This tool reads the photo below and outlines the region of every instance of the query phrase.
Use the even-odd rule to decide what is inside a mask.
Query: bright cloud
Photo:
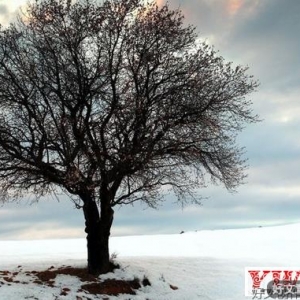
[[[259,0],[227,0],[226,7],[226,12],[231,16],[237,15],[238,13],[242,13],[246,15],[250,15],[254,13],[256,13],[255,12],[260,4],[261,4]]]
[[[242,5],[243,5],[242,0],[229,0],[227,4],[227,11],[230,15],[234,15],[241,9]]]
[[[10,22],[12,21],[13,17],[21,7],[26,5],[27,1],[28,0],[16,0],[12,1],[0,0],[0,23],[5,26],[6,25]]]
[[[156,2],[158,6],[163,6],[164,2],[164,0],[157,0]]]

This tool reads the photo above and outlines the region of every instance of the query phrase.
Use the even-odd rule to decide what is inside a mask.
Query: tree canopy
[[[258,84],[247,72],[247,67],[237,66],[227,62],[210,46],[198,38],[194,27],[184,25],[183,16],[180,10],[171,10],[167,4],[159,7],[156,3],[136,0],[106,0],[102,4],[87,0],[72,3],[67,0],[35,0],[19,17],[19,21],[0,31],[0,183],[3,200],[22,195],[27,191],[38,196],[52,192],[58,187],[77,197],[77,203],[83,207],[87,233],[101,240],[103,233],[98,233],[103,229],[108,238],[113,216],[112,206],[126,204],[140,200],[154,207],[163,194],[162,187],[172,188],[180,201],[184,201],[196,189],[203,187],[209,179],[222,184],[229,189],[235,189],[244,179],[244,162],[241,149],[236,144],[236,135],[245,123],[254,122],[258,119],[252,114],[250,101],[245,96],[255,90]],[[98,229],[92,229],[92,222]]]

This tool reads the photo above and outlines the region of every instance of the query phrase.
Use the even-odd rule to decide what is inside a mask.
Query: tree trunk
[[[87,241],[88,271],[90,274],[97,275],[106,273],[110,271],[109,238],[110,234],[110,230],[113,220],[113,214],[114,212],[110,205],[101,205],[101,216],[100,218],[98,207],[96,203],[92,197],[85,197],[83,209],[85,218],[85,224],[86,226],[85,231],[87,234]]]

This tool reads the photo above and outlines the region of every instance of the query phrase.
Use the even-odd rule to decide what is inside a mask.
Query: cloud
[[[185,16],[185,22],[188,24],[193,24],[197,26],[197,30],[202,38],[211,42],[224,58],[237,64],[248,65],[252,74],[259,78],[262,84],[261,88],[266,88],[275,89],[279,91],[289,86],[297,86],[300,79],[300,71],[299,67],[300,59],[298,54],[300,51],[300,41],[297,37],[300,30],[299,13],[300,15],[300,4],[298,0],[290,0],[287,6],[285,2],[278,0],[267,0],[263,1],[255,0],[191,0],[187,1],[173,0],[169,2],[173,8],[180,7]]]
[[[2,4],[0,4],[0,15],[6,15],[8,13],[8,9],[6,5]]]
[[[243,2],[242,0],[231,0],[227,1],[227,13],[230,15],[234,15],[239,12],[240,9],[242,8]]]
[[[300,50],[300,40],[296,38],[300,30],[299,14],[300,14],[300,2],[293,0],[287,5],[281,1],[275,0],[266,0],[256,7],[255,13],[250,15],[246,18],[242,15],[237,15],[236,19],[232,21],[231,29],[225,36],[218,32],[215,33],[219,36],[218,44],[226,53],[230,53],[230,58],[238,58],[239,62],[250,65],[255,74],[259,75],[263,88],[267,88],[278,91],[289,86],[295,86],[300,78],[300,71],[298,67],[300,62],[298,54]]]
[[[26,5],[27,1],[28,0],[22,0],[4,1],[9,3],[1,4],[1,1],[5,2],[3,1],[5,0],[0,0],[0,23],[4,26],[6,26],[11,22],[15,20],[16,16],[20,9]]]
[[[2,206],[0,210],[0,239],[27,239],[52,238],[56,236],[59,237],[85,237],[83,212],[74,208],[74,204],[66,197],[61,197],[59,203],[52,197],[46,197],[37,203],[31,203],[25,199],[19,203],[7,203]],[[53,235],[50,231],[53,230]]]
[[[46,222],[40,223],[33,225],[27,225],[26,228],[21,230],[17,232],[18,239],[25,240],[51,239],[58,239],[63,238],[61,239],[76,238],[84,238],[85,236],[81,227],[67,226],[65,224],[61,224],[58,220],[55,222]]]
[[[163,6],[164,2],[164,0],[156,0],[156,2],[159,7]]]

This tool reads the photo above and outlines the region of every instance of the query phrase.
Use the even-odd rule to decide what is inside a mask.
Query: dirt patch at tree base
[[[94,295],[101,294],[116,296],[120,294],[126,294],[135,295],[137,290],[144,286],[150,286],[151,284],[147,277],[142,280],[136,278],[132,280],[109,279],[103,280],[88,273],[87,268],[77,268],[69,266],[65,266],[58,268],[51,267],[43,271],[22,271],[21,266],[19,266],[20,271],[15,272],[5,271],[0,271],[0,285],[10,285],[13,283],[29,284],[31,282],[33,283],[51,287],[55,287],[55,280],[57,275],[65,275],[76,276],[83,283],[77,293],[83,292]],[[16,277],[21,272],[32,279],[27,282],[20,282]],[[69,287],[64,287],[61,291],[60,295],[67,295],[70,291]]]
[[[102,282],[98,282],[82,285],[82,289],[90,293],[91,294],[99,294],[114,295],[116,296],[120,294],[129,294],[134,295],[136,294],[135,290],[141,288],[140,280],[136,279],[129,281],[121,280],[109,279],[108,279]]]
[[[66,275],[75,276],[79,278],[82,282],[93,282],[98,280],[98,278],[88,273],[87,269],[85,268],[77,268],[69,266],[64,266],[57,269],[56,270],[53,266],[48,269],[44,271],[38,271],[40,272],[35,271],[27,272],[25,273],[33,274],[42,282],[45,284],[51,284],[54,279],[55,279],[57,275]]]

